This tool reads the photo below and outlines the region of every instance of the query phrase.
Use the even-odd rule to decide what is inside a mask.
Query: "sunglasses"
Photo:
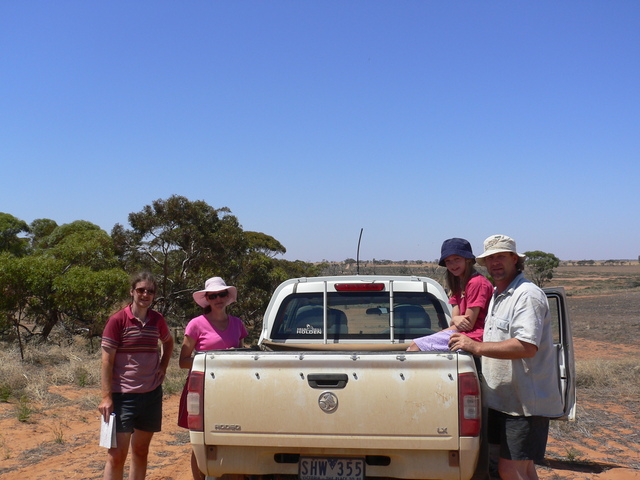
[[[143,288],[139,287],[141,288],[135,288],[134,290],[140,295],[146,294],[151,296],[155,294],[155,290],[151,289],[151,290]]]
[[[219,297],[222,298],[224,298],[228,296],[228,291],[227,290],[217,293],[212,293],[207,295],[207,298],[210,300],[214,300]]]

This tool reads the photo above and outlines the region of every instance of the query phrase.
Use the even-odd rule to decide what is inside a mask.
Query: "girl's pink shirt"
[[[201,351],[225,349],[240,347],[244,338],[247,337],[248,333],[242,321],[237,317],[229,315],[229,323],[227,328],[223,331],[219,330],[210,323],[203,314],[189,321],[184,334],[195,340],[195,351]]]
[[[454,294],[449,300],[450,304],[459,306],[460,314],[463,316],[468,308],[479,307],[480,310],[473,329],[467,332],[462,333],[477,341],[482,341],[485,321],[489,305],[493,292],[493,287],[487,278],[477,272],[467,283],[464,295],[459,296]]]

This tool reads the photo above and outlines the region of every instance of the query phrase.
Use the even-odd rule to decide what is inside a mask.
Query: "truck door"
[[[557,420],[575,420],[576,398],[576,381],[574,355],[571,327],[564,288],[560,287],[544,288],[549,303],[551,318],[552,318],[554,347],[556,351],[556,359],[559,376],[564,408],[563,415]]]

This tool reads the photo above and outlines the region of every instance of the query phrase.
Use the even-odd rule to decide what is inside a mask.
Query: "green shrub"
[[[85,387],[90,384],[89,373],[86,368],[80,366],[75,368],[74,375],[74,383],[81,387]]]
[[[8,385],[4,383],[0,385],[0,402],[6,403],[10,397],[12,393],[12,388]]]
[[[33,411],[30,406],[28,398],[26,396],[22,396],[16,408],[17,412],[17,419],[21,422],[25,423],[29,421]]]

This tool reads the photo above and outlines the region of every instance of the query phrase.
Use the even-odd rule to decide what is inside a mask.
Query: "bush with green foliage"
[[[553,254],[540,251],[529,251],[524,253],[526,255],[525,264],[525,268],[528,278],[540,287],[543,287],[546,282],[550,281],[553,277],[554,270],[559,266],[560,260]]]
[[[202,311],[193,301],[192,293],[202,288],[207,278],[218,275],[239,289],[238,301],[230,307],[230,312],[244,320],[250,330],[250,339],[256,338],[261,326],[262,315],[273,291],[281,282],[291,277],[318,275],[319,267],[305,262],[291,262],[274,257],[287,251],[280,242],[265,233],[244,231],[236,218],[227,207],[215,209],[202,201],[190,201],[184,197],[175,195],[165,200],[157,200],[128,217],[130,229],[116,223],[110,235],[92,223],[82,220],[58,226],[54,220],[37,218],[30,226],[8,214],[0,214],[0,298],[0,337],[7,339],[17,339],[22,352],[22,337],[48,340],[54,328],[68,336],[81,332],[90,337],[100,335],[108,317],[129,299],[129,276],[144,270],[152,272],[158,281],[158,290],[153,308],[164,314],[171,326],[181,327]]]

